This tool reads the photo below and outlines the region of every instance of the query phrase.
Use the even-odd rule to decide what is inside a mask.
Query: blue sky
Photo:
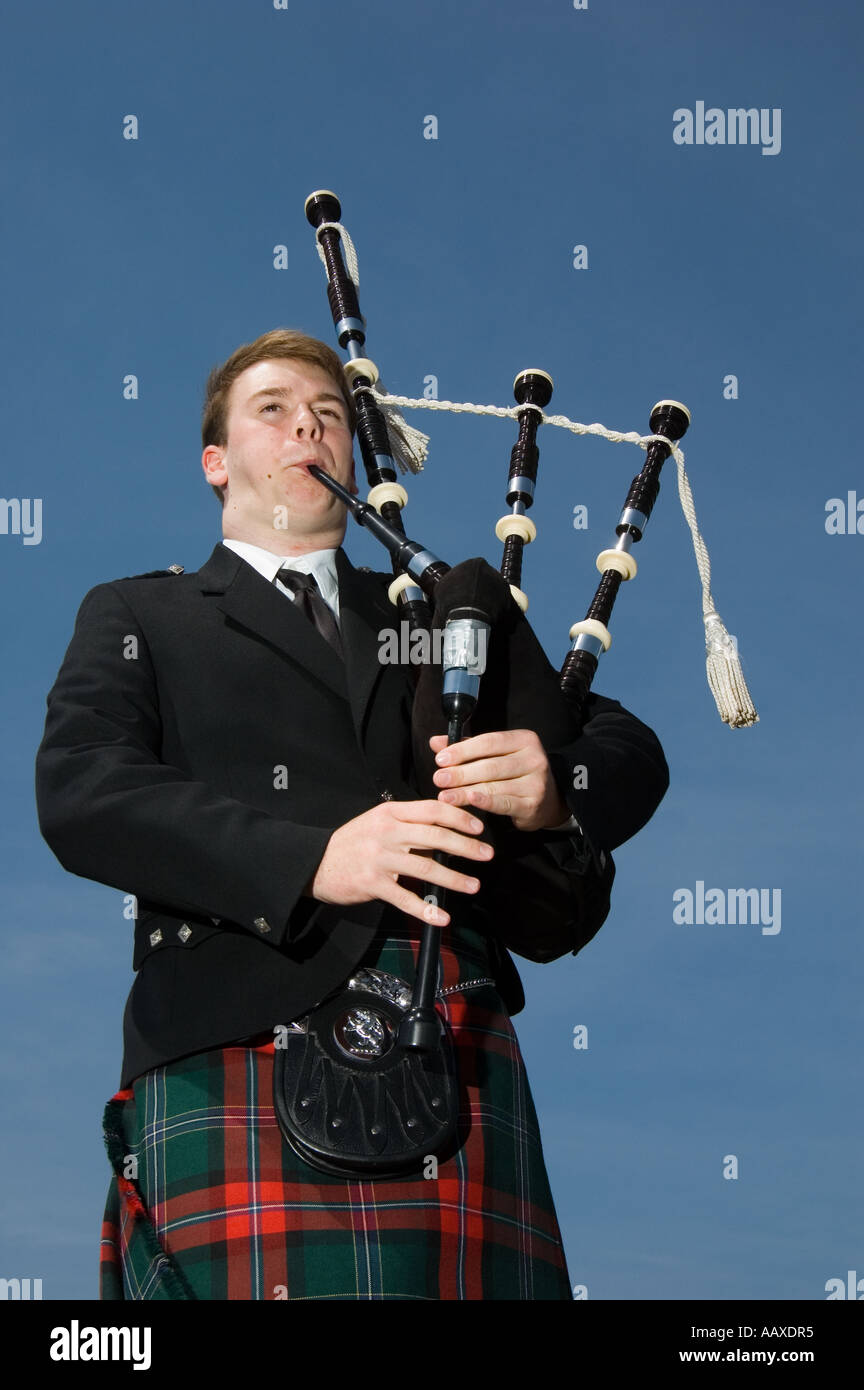
[[[333,341],[324,278],[302,205],[313,188],[336,189],[358,251],[369,350],[391,390],[418,396],[432,373],[442,398],[509,405],[515,372],[538,365],[555,377],[552,411],[644,433],[657,398],[683,399],[694,417],[684,448],[721,614],[737,640],[761,723],[733,732],[719,721],[705,680],[700,588],[671,463],[639,556],[639,577],[622,592],[596,684],[656,730],[670,763],[672,787],[649,826],[619,851],[612,914],[581,955],[544,966],[518,961],[529,1003],[517,1020],[572,1277],[595,1299],[822,1299],[827,1279],[864,1269],[861,1214],[860,599],[864,535],[826,533],[826,502],[864,491],[857,426],[861,357],[860,8],[854,5],[692,0],[493,3],[273,5],[272,0],[52,4],[6,10],[2,39],[10,58],[0,121],[5,188],[3,496],[43,500],[41,540],[0,533],[3,656],[3,880],[1,1276],[42,1277],[45,1297],[95,1298],[99,1227],[109,1172],[100,1135],[101,1108],[118,1083],[122,1008],[131,980],[131,929],[117,891],[65,874],[39,835],[31,786],[45,703],[85,591],[103,581],[177,563],[198,569],[221,535],[218,507],[200,472],[199,409],[206,372],[239,344],[281,324]],[[525,576],[535,628],[556,665],[596,586],[595,554],[610,542],[639,451],[546,429]],[[433,437],[426,475],[411,481],[406,529],[451,561],[481,552],[496,564],[512,423],[412,414]],[[673,893],[705,886],[780,889],[783,927],[675,924]],[[672,113],[697,106],[781,111],[781,147],[676,144]],[[381,565],[374,542],[354,530],[346,541],[354,562]],[[574,505],[588,506],[588,530],[573,530]],[[139,399],[123,400],[126,374],[139,377]],[[572,1048],[575,1025],[588,1025],[588,1050]],[[121,136],[126,115],[139,117],[138,140]],[[721,1176],[727,1154],[739,1158],[737,1181]],[[588,247],[588,268],[573,269],[573,246]],[[723,398],[728,374],[738,377],[738,399]],[[287,247],[287,270],[272,266],[277,245]]]

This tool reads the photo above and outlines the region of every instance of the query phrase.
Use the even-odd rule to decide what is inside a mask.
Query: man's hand
[[[447,747],[447,735],[432,736],[429,741],[439,767],[433,780],[440,789],[439,800],[455,806],[473,805],[485,811],[510,816],[516,829],[530,831],[558,826],[569,819],[570,811],[559,792],[539,738],[535,732],[524,729],[478,735]]]
[[[477,893],[480,881],[439,863],[432,856],[436,851],[485,862],[494,856],[492,847],[474,838],[484,830],[483,824],[467,811],[433,800],[385,802],[349,821],[334,832],[316,872],[304,892],[321,902],[347,905],[379,899],[412,916],[442,926],[450,922],[450,915],[399,883],[400,875],[460,892]]]

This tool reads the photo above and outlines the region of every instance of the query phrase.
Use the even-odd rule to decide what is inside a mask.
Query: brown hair
[[[252,342],[239,346],[226,361],[211,370],[206,383],[202,416],[202,446],[224,447],[227,443],[228,400],[231,387],[240,374],[251,366],[266,360],[283,359],[302,361],[318,367],[327,373],[338,386],[347,407],[349,425],[353,435],[356,425],[356,416],[352,397],[341,359],[328,345],[297,330],[280,328],[269,331]],[[210,485],[224,506],[224,486]]]

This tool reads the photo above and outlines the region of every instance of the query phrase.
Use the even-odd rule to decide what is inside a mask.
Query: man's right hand
[[[479,880],[439,863],[432,856],[437,852],[485,862],[493,857],[492,847],[476,839],[485,827],[466,809],[435,800],[387,801],[345,823],[332,834],[317,871],[304,890],[307,895],[325,903],[346,905],[375,900],[385,901],[410,916],[442,926],[449,924],[450,915],[398,882],[400,876],[470,894],[478,892]]]

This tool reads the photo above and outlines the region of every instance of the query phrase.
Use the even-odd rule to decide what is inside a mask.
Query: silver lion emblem
[[[368,1008],[353,1008],[340,1015],[334,1025],[334,1037],[339,1047],[347,1055],[365,1058],[380,1057],[393,1046],[395,1031],[389,1019]]]

